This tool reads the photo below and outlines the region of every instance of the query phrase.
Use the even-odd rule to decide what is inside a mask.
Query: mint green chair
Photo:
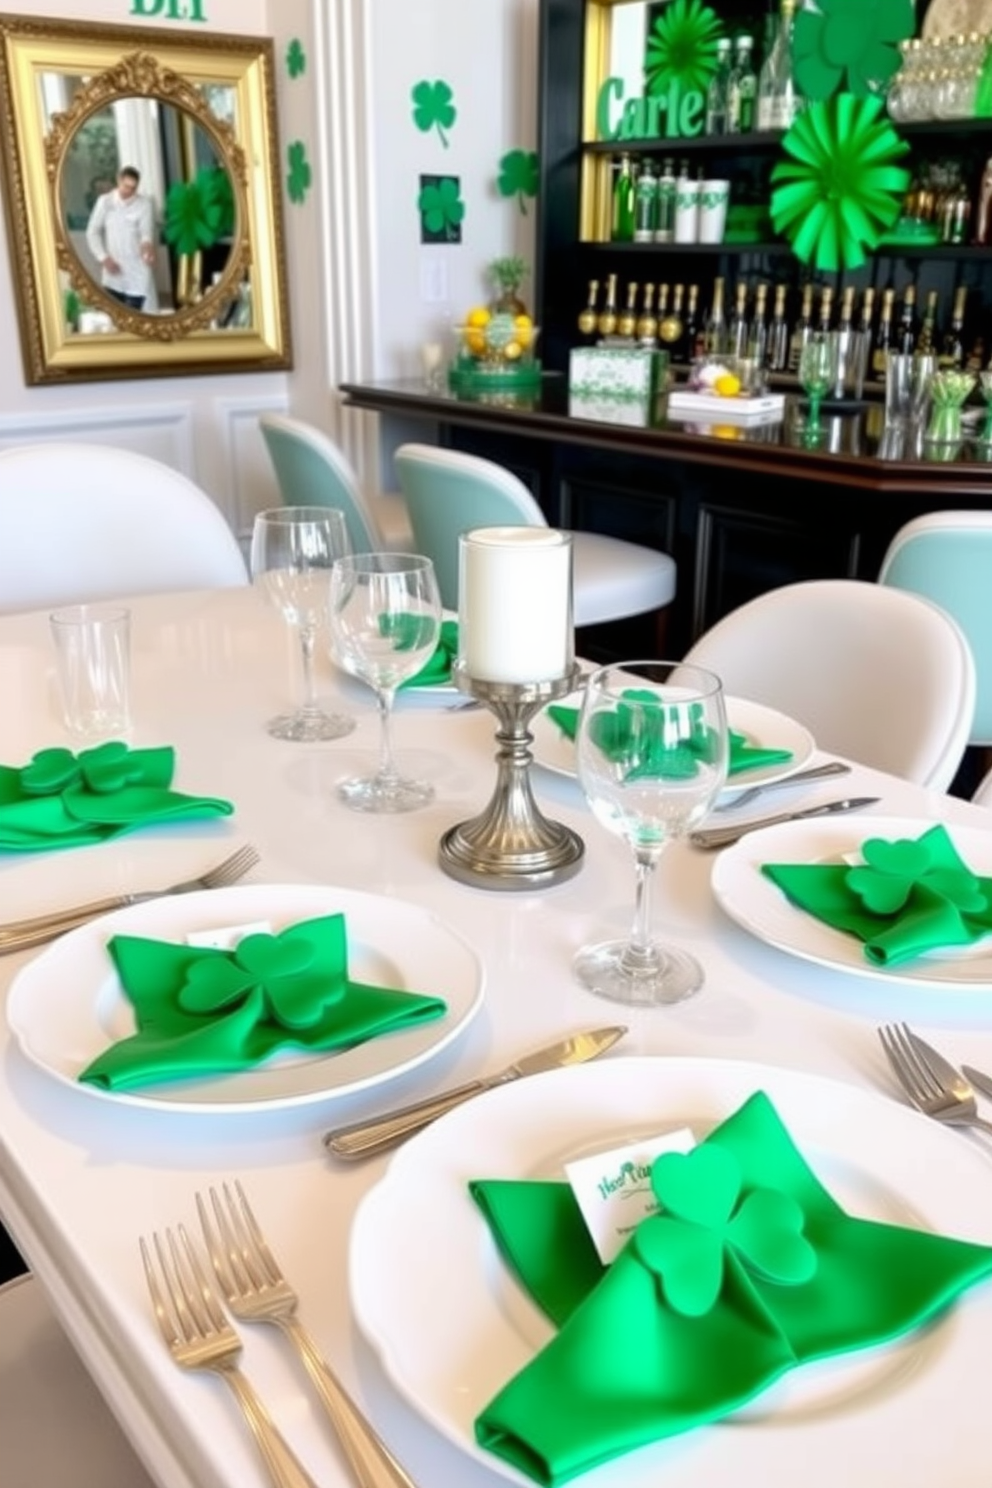
[[[332,506],[343,511],[353,549],[356,553],[387,550],[412,551],[412,534],[402,498],[388,494],[366,500],[353,469],[334,441],[317,427],[289,416],[265,413],[260,416],[259,424],[277,478],[284,505]]]
[[[976,706],[968,742],[972,746],[992,747],[992,511],[936,511],[911,520],[895,534],[883,559],[878,582],[888,586],[908,590],[931,600],[952,616],[966,636],[974,658],[976,673]]]

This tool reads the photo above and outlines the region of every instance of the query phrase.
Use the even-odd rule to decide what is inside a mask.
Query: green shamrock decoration
[[[652,95],[666,94],[674,82],[684,91],[704,92],[716,70],[717,54],[716,41],[723,29],[715,12],[699,0],[674,0],[655,22],[649,35],[645,61],[645,77],[647,92]]]
[[[794,63],[797,84],[805,97],[822,101],[840,88],[862,98],[877,92],[897,70],[900,61],[897,43],[915,34],[914,0],[817,0],[818,10],[800,9],[794,23]]]
[[[591,740],[606,757],[621,767],[623,783],[660,777],[668,779],[691,779],[698,774],[702,762],[714,764],[719,757],[719,742],[706,724],[703,711],[697,703],[689,707],[660,704],[656,693],[641,689],[625,689],[615,709],[604,709],[593,715],[589,731]]]
[[[311,167],[306,157],[306,147],[302,141],[296,140],[289,144],[287,152],[288,167],[287,178],[287,190],[291,201],[296,204],[302,204],[310,188],[312,177]]]
[[[379,627],[381,636],[392,639],[394,650],[402,652],[423,648],[434,643],[439,629],[438,625],[430,615],[420,615],[409,613],[381,613],[379,617]]]
[[[233,221],[234,201],[226,171],[207,168],[200,170],[192,181],[176,181],[170,186],[166,197],[165,214],[162,231],[164,237],[178,255],[190,255],[213,246]]]
[[[504,154],[499,163],[499,171],[497,186],[500,195],[507,198],[516,195],[521,213],[527,215],[525,197],[536,197],[538,189],[538,157],[536,152],[516,149]]]
[[[713,1308],[723,1288],[725,1253],[730,1249],[747,1268],[780,1285],[799,1285],[811,1279],[817,1267],[817,1256],[802,1234],[804,1218],[800,1205],[787,1194],[757,1187],[741,1200],[742,1178],[740,1163],[730,1151],[715,1145],[698,1147],[688,1154],[665,1153],[652,1166],[651,1185],[664,1211],[642,1222],[635,1233],[635,1243],[642,1261],[659,1276],[664,1300],[677,1312],[688,1317],[701,1317]]]
[[[306,55],[301,41],[297,38],[293,38],[288,44],[286,52],[286,67],[288,75],[291,79],[296,79],[304,73],[306,68]]]
[[[896,914],[906,906],[915,888],[931,891],[965,913],[980,913],[989,907],[977,877],[962,863],[958,866],[939,859],[944,855],[924,839],[888,841],[881,839],[871,839],[861,846],[865,865],[852,868],[846,876],[846,884],[870,912],[882,915]]]
[[[413,113],[414,122],[421,131],[428,132],[432,127],[436,128],[444,148],[448,147],[449,142],[444,131],[454,125],[457,115],[453,100],[453,92],[449,84],[440,79],[433,83],[423,79],[413,87],[411,95],[414,106]]]
[[[460,226],[465,214],[465,207],[460,195],[460,183],[457,177],[422,178],[422,186],[418,198],[418,207],[422,221],[422,231],[426,241],[459,242],[461,237]]]
[[[77,785],[99,794],[109,794],[134,784],[168,786],[172,773],[172,754],[157,750],[131,751],[124,742],[112,741],[81,752],[77,757],[67,748],[49,748],[36,753],[31,762],[20,771],[20,785],[26,796],[54,795]]]
[[[331,981],[318,963],[313,944],[302,938],[257,934],[245,937],[228,958],[211,958],[193,962],[187,969],[185,979],[178,992],[178,1003],[187,1011],[198,1014],[218,1013],[237,1005],[254,992],[260,993],[266,1016],[287,1029],[305,1029],[317,1025],[329,1003],[340,1001],[346,987],[343,979]]]

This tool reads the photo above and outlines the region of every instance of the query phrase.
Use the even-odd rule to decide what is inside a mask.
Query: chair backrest
[[[966,638],[951,617],[930,602],[906,592],[854,580],[825,580],[793,584],[767,592],[727,615],[693,645],[685,659],[712,669],[723,678],[726,692],[776,708],[809,728],[820,748],[943,791],[952,782],[968,742],[975,697],[974,665]]]
[[[385,546],[384,538],[365,500],[352,467],[334,442],[316,426],[288,416],[266,413],[260,416],[259,425],[272,461],[284,504],[334,507],[343,511],[353,549],[356,553],[378,551]]]
[[[931,513],[910,521],[897,532],[884,556],[878,582],[927,597],[953,616],[969,640],[976,666],[976,708],[969,742],[974,745],[992,746],[992,511],[946,511]]]
[[[483,458],[426,445],[412,443],[401,445],[394,455],[395,472],[406,501],[417,551],[433,559],[444,607],[455,609],[458,603],[458,535],[470,529],[489,526],[546,526],[546,520],[539,506],[522,481],[501,466]]]
[[[182,474],[156,460],[128,450],[91,444],[54,443],[16,447],[0,452],[0,612],[174,590],[227,587],[248,583],[248,576],[239,545],[223,514],[209,496]]]

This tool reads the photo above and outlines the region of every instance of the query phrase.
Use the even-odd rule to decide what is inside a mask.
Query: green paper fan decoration
[[[655,22],[649,34],[645,59],[645,80],[647,92],[653,96],[667,93],[672,83],[677,82],[683,92],[694,91],[705,92],[709,82],[716,70],[717,60],[716,40],[722,33],[721,24],[715,12],[699,0],[674,0]]]
[[[900,59],[896,44],[915,34],[914,0],[817,0],[818,10],[803,9],[797,14],[794,25],[794,65],[797,84],[803,95],[810,100],[824,100],[841,87],[860,98],[876,94],[898,69]]]
[[[884,102],[879,98],[860,99],[842,92],[805,110],[785,135],[781,146],[789,158],[776,164],[772,171],[771,214],[775,230],[788,238],[797,257],[821,270],[836,271],[839,267],[856,268],[865,262],[865,249],[874,250],[883,234],[896,222],[911,175],[893,162],[908,152],[909,146],[901,140],[887,119],[878,120]]]

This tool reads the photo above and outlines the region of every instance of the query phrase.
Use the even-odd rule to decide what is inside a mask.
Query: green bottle
[[[622,157],[619,172],[614,183],[613,194],[613,240],[619,242],[633,242],[635,229],[635,188],[630,155],[625,153]]]

